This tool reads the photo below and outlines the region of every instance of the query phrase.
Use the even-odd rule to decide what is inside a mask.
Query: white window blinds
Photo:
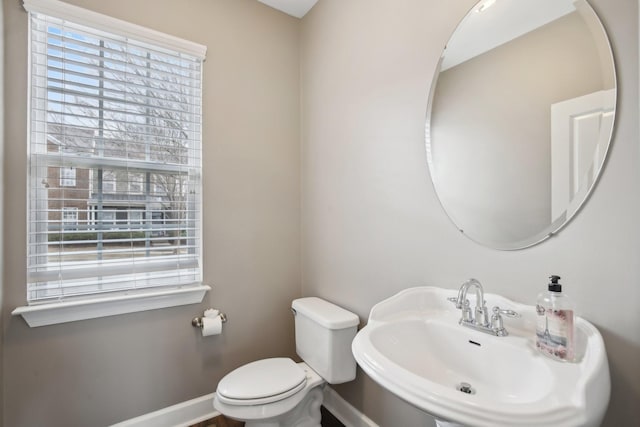
[[[28,207],[28,301],[32,303],[100,293],[194,284],[201,281],[201,78],[202,57],[126,35],[100,30],[30,10],[31,42],[31,93]],[[70,183],[69,169],[74,171],[73,187]]]

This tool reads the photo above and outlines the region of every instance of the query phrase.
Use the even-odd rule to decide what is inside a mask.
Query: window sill
[[[204,296],[211,288],[205,284],[191,287],[165,290],[152,290],[142,293],[103,297],[90,299],[51,303],[19,307],[12,311],[13,316],[21,315],[30,327],[36,327],[75,321],[116,315],[176,306],[199,303],[203,300]]]

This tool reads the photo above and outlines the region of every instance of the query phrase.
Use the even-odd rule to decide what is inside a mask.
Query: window
[[[130,173],[128,182],[129,186],[129,193],[134,194],[142,194],[144,187],[144,174],[140,173]]]
[[[115,225],[116,213],[115,209],[101,208],[102,217],[99,221],[99,225],[98,229],[104,228],[105,229],[113,229],[112,226]]]
[[[94,13],[54,0],[25,0],[24,5],[30,13],[31,43],[29,179],[28,270],[27,299],[30,304],[51,303],[62,299],[142,293],[152,289],[179,289],[201,285],[201,69],[205,50],[202,46]],[[76,186],[76,174],[87,177],[84,190],[60,191],[47,185],[51,168],[60,168],[60,187]],[[86,219],[79,220],[78,211],[86,212]],[[151,193],[159,184],[162,193]]]
[[[94,187],[97,193],[100,194],[100,186],[99,182],[101,182],[102,188],[101,193],[116,193],[116,184],[117,180],[115,171],[103,169],[100,171],[96,171],[96,185]],[[99,173],[102,172],[102,174]]]
[[[141,210],[133,210],[129,211],[129,220],[130,224],[135,224],[133,225],[141,224],[143,221],[143,211]]]
[[[78,223],[78,207],[64,207],[62,211],[62,224],[64,230],[76,230]]]
[[[60,187],[76,187],[76,169],[71,167],[70,168],[64,167],[59,168],[60,180]]]

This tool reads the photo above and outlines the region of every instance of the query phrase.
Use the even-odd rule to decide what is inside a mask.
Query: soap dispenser
[[[562,292],[562,285],[559,283],[560,277],[556,275],[551,275],[548,287],[548,291],[541,293],[538,297],[536,308],[537,317],[536,328],[536,346],[539,351],[552,358],[561,361],[574,361],[575,344],[574,337],[575,333],[574,328],[574,305],[567,295]]]

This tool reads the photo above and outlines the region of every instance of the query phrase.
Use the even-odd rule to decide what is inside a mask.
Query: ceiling
[[[319,0],[257,0],[260,2],[285,13],[298,18],[302,18],[315,4]]]

